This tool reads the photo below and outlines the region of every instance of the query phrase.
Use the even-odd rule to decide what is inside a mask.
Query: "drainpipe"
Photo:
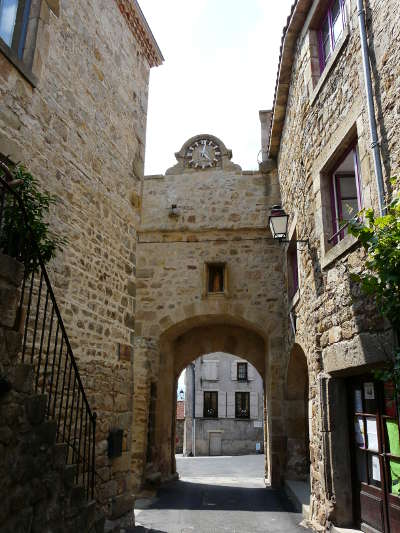
[[[196,454],[196,449],[195,442],[196,434],[195,427],[196,423],[195,414],[195,364],[193,363],[191,364],[192,374],[192,418],[193,416],[192,425],[192,450],[193,458]]]
[[[366,30],[364,5],[362,0],[357,0],[359,22],[361,43],[361,49],[366,93],[367,97],[367,106],[369,119],[371,138],[371,147],[373,151],[374,167],[378,194],[379,208],[380,216],[384,215],[386,210],[384,196],[384,185],[381,160],[379,146],[376,123],[373,96],[371,76],[370,71],[368,46]]]

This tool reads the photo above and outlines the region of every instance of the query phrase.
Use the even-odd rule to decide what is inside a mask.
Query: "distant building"
[[[177,400],[176,427],[176,444],[175,449],[176,453],[183,453],[184,432],[185,410],[185,404],[184,400]]]
[[[197,358],[192,368],[188,367],[185,378],[186,391],[185,400],[185,436],[183,449],[184,455],[237,455],[263,452],[264,447],[263,398],[263,380],[254,367],[246,361],[231,355],[220,353],[214,353]],[[195,400],[195,425],[193,429],[193,392]],[[193,433],[195,441],[194,450],[192,445]]]

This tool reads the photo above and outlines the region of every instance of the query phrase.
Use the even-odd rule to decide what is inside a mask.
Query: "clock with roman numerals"
[[[202,138],[197,140],[187,148],[185,156],[188,166],[197,169],[205,169],[217,166],[221,159],[221,150],[218,144],[210,138]]]

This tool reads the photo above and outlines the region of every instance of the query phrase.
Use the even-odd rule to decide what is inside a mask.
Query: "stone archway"
[[[153,467],[161,473],[161,477],[165,479],[175,474],[176,469],[174,449],[175,433],[176,399],[176,387],[179,374],[191,362],[201,355],[216,352],[223,352],[238,356],[249,361],[257,370],[264,381],[264,398],[267,397],[265,386],[265,378],[268,367],[267,340],[258,328],[242,319],[222,315],[196,317],[177,324],[164,332],[160,338],[160,355],[159,378],[157,384],[157,396],[155,413],[154,444],[151,454]],[[268,445],[264,442],[264,448],[266,452],[266,477],[269,477]],[[267,430],[268,421],[265,421]]]
[[[301,347],[296,343],[291,350],[287,370],[286,393],[286,420],[287,442],[287,452],[285,470],[285,479],[303,481],[308,481],[309,477],[309,426],[308,413],[309,385],[307,359]]]

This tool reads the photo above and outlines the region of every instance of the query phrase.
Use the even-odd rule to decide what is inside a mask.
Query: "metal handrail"
[[[5,214],[11,200],[13,210],[18,209],[22,215],[26,235],[22,237],[16,259],[25,263],[25,273],[21,293],[21,315],[24,321],[21,361],[25,362],[30,347],[30,362],[34,369],[35,391],[47,395],[46,418],[57,420],[57,442],[67,443],[67,451],[67,464],[77,464],[76,481],[83,480],[87,494],[93,498],[95,485],[95,455],[96,413],[91,410],[72,349],[40,250],[31,227],[23,199],[13,187],[16,183],[6,164],[0,161],[0,167],[9,181],[0,176],[0,237],[4,230]],[[24,253],[24,245],[28,242],[34,250],[37,263],[28,265]],[[70,402],[71,388],[72,386],[72,398]]]

